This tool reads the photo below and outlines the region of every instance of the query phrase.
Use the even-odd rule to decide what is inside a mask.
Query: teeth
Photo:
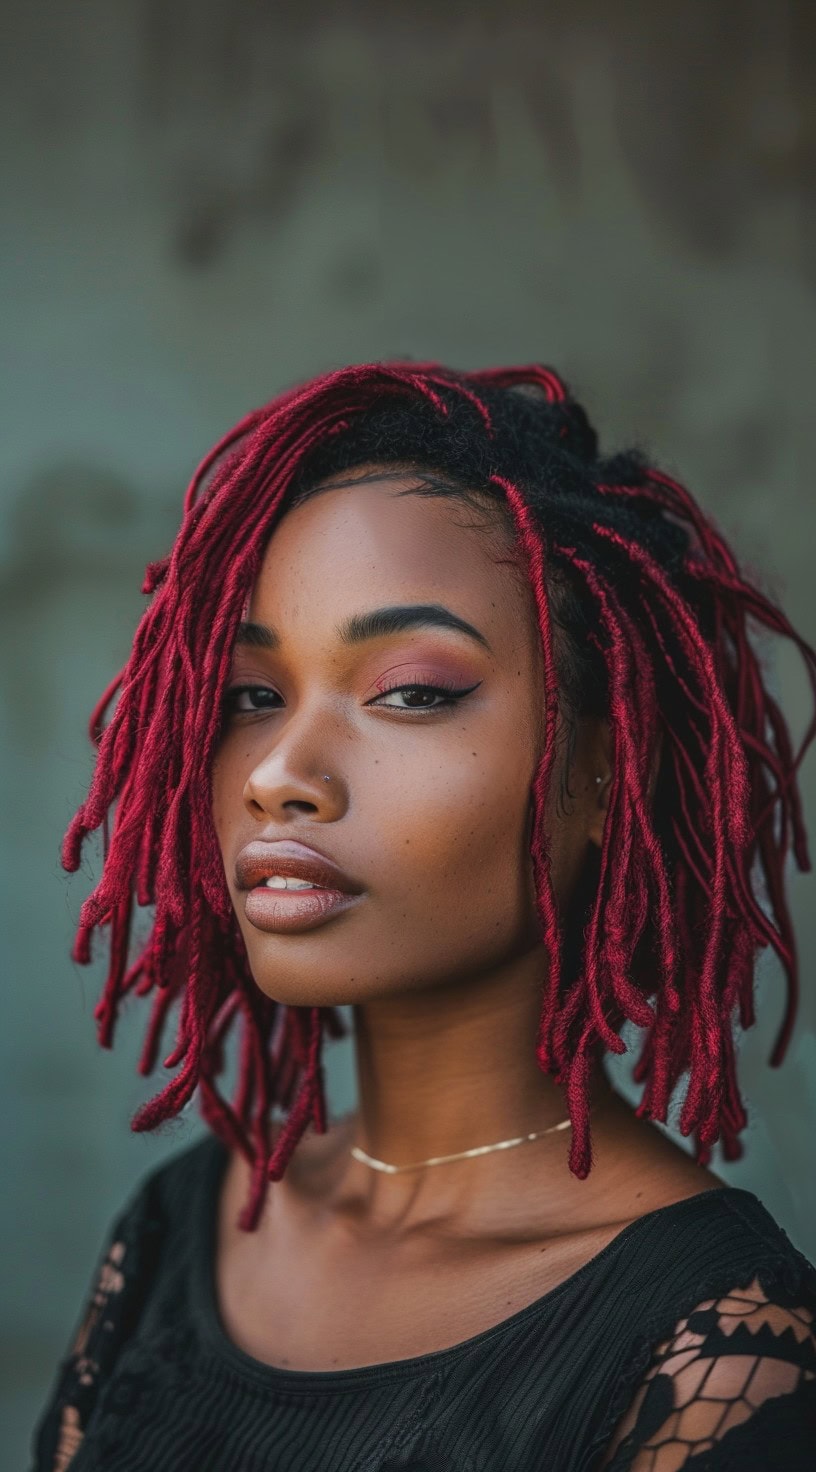
[[[278,875],[273,875],[264,880],[264,887],[281,890],[299,890],[317,888],[321,887],[313,881]]]

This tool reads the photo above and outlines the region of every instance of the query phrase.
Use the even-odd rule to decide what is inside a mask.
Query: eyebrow
[[[387,606],[349,617],[337,628],[341,643],[352,645],[405,632],[419,627],[436,627],[454,630],[465,635],[490,650],[489,642],[477,628],[442,605],[432,604]],[[280,637],[274,629],[262,623],[242,621],[239,625],[235,643],[273,651],[280,646]]]

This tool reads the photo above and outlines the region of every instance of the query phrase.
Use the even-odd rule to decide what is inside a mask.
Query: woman
[[[715,1141],[734,1159],[746,1118],[736,1080],[732,1024],[751,1025],[755,952],[770,943],[786,971],[790,1002],[773,1061],[780,1061],[792,1026],[797,968],[782,874],[787,847],[808,867],[790,738],[747,634],[747,619],[795,640],[814,679],[816,656],[739,568],[727,544],[686,491],[634,453],[601,458],[588,419],[553,372],[537,367],[461,375],[431,364],[353,367],[303,386],[247,418],[213,450],[194,480],[172,555],[147,570],[148,606],[127,665],[91,718],[99,753],[91,791],[65,838],[64,866],[77,869],[82,843],[116,804],[101,880],[82,909],[75,959],[88,961],[93,929],[110,927],[110,973],[95,1015],[106,1047],[124,994],[153,996],[141,1071],[152,1071],[169,1009],[179,1002],[173,1077],[132,1121],[152,1130],[197,1095],[211,1134],[150,1174],[114,1224],[99,1277],[36,1433],[35,1468],[126,1472],[348,1469],[633,1469],[810,1467],[816,1418],[816,1273],[752,1193],[724,1186],[708,1165]],[[340,1034],[339,1005],[352,1007],[360,1106],[329,1124],[324,1101],[320,1041]],[[624,1051],[626,1023],[645,1030],[635,1071],[644,1095],[633,1111],[605,1078],[603,1056]],[[677,1084],[686,1085],[680,1123],[694,1158],[657,1130]],[[231,1023],[239,1033],[235,1097],[217,1087]],[[131,955],[133,903],[156,906],[147,944]]]

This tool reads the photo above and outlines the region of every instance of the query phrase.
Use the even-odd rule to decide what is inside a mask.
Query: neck
[[[568,1116],[563,1090],[539,1068],[535,1055],[543,956],[538,949],[509,968],[454,988],[427,990],[355,1007],[354,1015],[359,1104],[354,1142],[375,1158],[400,1166],[551,1128]],[[564,1167],[570,1132],[564,1131],[541,1140]],[[496,1171],[499,1155],[467,1162],[468,1178],[459,1174],[458,1183],[475,1182],[478,1165]],[[434,1175],[464,1168],[458,1164],[432,1171]],[[536,1141],[506,1155],[535,1148]],[[596,1094],[606,1083],[601,1075],[596,1085]]]

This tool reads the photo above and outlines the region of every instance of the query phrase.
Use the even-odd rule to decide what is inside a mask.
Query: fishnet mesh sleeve
[[[689,1315],[678,1322],[672,1335],[656,1348],[649,1369],[597,1468],[613,1472],[724,1472],[729,1468],[743,1472],[814,1472],[816,1463],[816,1303],[810,1294],[766,1293],[758,1277],[745,1287],[735,1288],[727,1296],[701,1301]]]

